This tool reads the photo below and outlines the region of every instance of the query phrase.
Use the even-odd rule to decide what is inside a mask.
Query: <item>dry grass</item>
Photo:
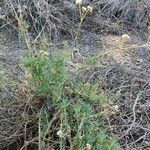
[[[141,44],[137,45],[138,39],[143,31],[148,31],[147,28],[150,24],[150,15],[149,10],[150,4],[150,0],[129,0],[125,1],[117,0],[113,0],[101,1],[95,0],[91,3],[94,9],[93,10],[93,14],[89,14],[85,19],[81,33],[91,32],[97,34],[106,34],[110,33],[112,34],[103,36],[103,49],[107,50],[94,57],[87,66],[88,66],[85,72],[80,71],[86,81],[93,83],[100,83],[101,87],[100,88],[119,109],[115,114],[106,114],[111,107],[100,106],[98,105],[92,106],[97,110],[101,110],[106,111],[102,123],[108,130],[108,134],[112,137],[117,136],[122,147],[124,149],[138,150],[150,148],[149,142],[150,138],[149,117],[150,114],[149,109],[150,87],[149,64],[150,48],[148,43]],[[12,27],[19,33],[18,22],[19,10],[23,11],[23,18],[28,22],[29,26],[28,30],[32,33],[31,43],[36,44],[42,35],[49,37],[51,42],[57,47],[59,44],[59,40],[70,39],[74,39],[74,37],[79,20],[79,13],[74,3],[67,0],[59,2],[42,0],[23,0],[5,0],[0,2],[0,15],[5,15],[4,23],[0,24],[2,28],[6,27],[11,32]],[[39,127],[37,115],[33,112],[39,110],[46,103],[41,95],[37,95],[31,87],[23,80],[16,83],[11,81],[7,75],[5,80],[0,82],[0,125],[0,149],[8,146],[8,150],[11,147],[20,148],[24,149],[28,147],[37,149],[38,142],[37,135]],[[120,40],[120,35],[129,31],[138,36],[137,41],[133,39],[127,44],[127,47],[121,49],[119,46]],[[59,112],[55,111],[50,113],[52,120],[56,123],[53,130],[57,131],[58,124],[60,123]],[[56,136],[56,133],[52,132],[53,139],[49,143],[52,145],[47,145],[48,149],[59,143],[58,139],[54,140]],[[147,39],[149,35],[145,34],[143,38]],[[78,42],[80,42],[80,37]],[[89,36],[89,41],[91,40]]]
[[[78,17],[78,12],[74,3],[67,0],[61,2],[57,2],[51,1],[53,2],[42,0],[38,0],[38,2],[34,0],[30,1],[26,0],[19,0],[21,1],[13,0],[6,0],[5,2],[1,2],[2,6],[0,12],[1,15],[5,14],[7,16],[6,23],[2,26],[9,24],[13,26],[13,22],[15,23],[16,16],[18,15],[18,9],[22,9],[24,16],[32,27],[30,30],[37,34],[36,40],[42,33],[51,35],[51,38],[56,40],[62,38],[61,34],[62,35],[68,37],[74,37],[75,30],[73,30],[77,27]],[[99,31],[103,29],[108,32],[112,32],[120,33],[124,28],[122,23],[124,23],[129,26],[129,25],[139,29],[146,28],[150,24],[149,20],[150,16],[149,10],[150,4],[148,0],[143,1],[137,0],[129,0],[124,2],[119,0],[115,0],[99,1],[95,0],[90,4],[94,6],[93,14],[86,18],[88,24],[85,23],[85,28],[89,30],[90,29],[94,30],[94,32]]]

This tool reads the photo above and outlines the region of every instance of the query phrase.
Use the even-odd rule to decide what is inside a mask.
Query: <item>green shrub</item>
[[[115,150],[120,149],[119,145],[114,138],[111,139],[107,136],[105,131],[101,126],[101,112],[96,112],[93,106],[95,104],[107,103],[107,97],[99,90],[99,86],[96,84],[85,83],[81,80],[79,75],[75,72],[71,74],[71,71],[67,68],[66,61],[66,55],[60,52],[54,55],[50,58],[48,57],[46,52],[42,51],[36,56],[30,56],[24,59],[24,66],[28,69],[32,83],[36,88],[36,92],[50,97],[51,103],[55,113],[56,109],[59,113],[59,117],[60,121],[58,121],[57,129],[54,131],[57,137],[59,149],[64,150],[62,149],[83,150],[87,149],[102,150]],[[44,139],[47,134],[47,131],[55,125],[51,121],[53,120],[49,118],[48,112],[44,109],[40,109],[39,121],[39,146],[42,150],[46,148],[46,143]],[[51,139],[52,137],[46,137]]]

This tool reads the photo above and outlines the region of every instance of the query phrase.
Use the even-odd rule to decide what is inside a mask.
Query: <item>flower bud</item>
[[[92,13],[93,9],[92,6],[88,5],[87,8],[88,12]]]
[[[87,150],[91,150],[92,147],[91,146],[89,143],[86,144]]]
[[[76,0],[75,3],[77,5],[81,5],[82,4],[82,0]]]
[[[82,12],[86,12],[87,8],[83,6],[82,8]]]
[[[125,34],[121,36],[122,42],[127,42],[128,41],[130,37],[126,34]]]

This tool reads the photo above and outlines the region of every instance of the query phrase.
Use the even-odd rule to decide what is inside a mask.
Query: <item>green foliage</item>
[[[25,67],[28,69],[31,74],[31,80],[32,82],[35,86],[38,92],[42,94],[47,94],[53,97],[53,100],[58,100],[63,91],[62,89],[63,87],[63,83],[66,79],[67,75],[65,71],[66,67],[65,68],[64,58],[60,56],[54,57],[53,57],[50,59],[46,56],[42,54],[37,55],[39,56],[33,56],[25,58],[24,63]]]
[[[72,149],[79,150],[84,150],[86,149],[88,144],[91,146],[91,149],[100,150],[118,150],[120,149],[118,144],[117,143],[114,139],[109,140],[109,137],[107,137],[105,132],[100,126],[100,118],[92,118],[91,116],[95,113],[90,104],[83,102],[78,101],[77,103],[71,104],[71,102],[65,100],[65,103],[62,103],[62,110],[61,114],[62,122],[61,121],[62,127],[61,129],[63,133],[63,137],[64,138],[60,139],[64,141],[61,143],[65,143],[66,140],[71,141],[70,145]],[[74,137],[72,137],[71,136],[71,133],[75,134],[74,135]],[[68,132],[68,129],[72,130]],[[71,137],[73,139],[70,139],[70,137]]]
[[[86,83],[81,90],[82,95],[85,97],[87,97],[90,102],[94,102],[95,104],[95,102],[100,103],[107,102],[107,98],[102,91],[98,90],[100,89],[98,84],[94,84]]]
[[[57,126],[56,135],[59,140],[58,144],[60,149],[65,149],[68,147],[73,150],[83,150],[87,149],[102,150],[120,150],[118,143],[114,139],[110,139],[106,134],[104,130],[101,126],[101,118],[94,109],[93,104],[99,104],[107,102],[107,98],[102,91],[99,90],[99,85],[97,84],[84,83],[80,78],[78,74],[74,73],[73,76],[66,65],[67,54],[60,52],[56,54],[49,58],[44,51],[43,51],[36,56],[30,56],[25,59],[24,62],[25,67],[27,68],[31,75],[31,80],[33,84],[36,88],[37,92],[41,94],[50,96],[51,102],[55,110],[59,111],[60,118],[60,122]],[[44,135],[46,135],[47,131],[54,125],[49,118],[47,111],[41,108],[41,112],[39,115],[39,142],[41,149],[45,147],[46,143],[42,140]]]

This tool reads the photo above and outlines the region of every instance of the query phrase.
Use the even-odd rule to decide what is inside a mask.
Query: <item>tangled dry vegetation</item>
[[[38,1],[34,0],[19,0],[21,1],[13,0],[5,0],[1,1],[1,5],[0,14],[8,16],[7,24],[14,25],[10,23],[15,22],[16,18],[15,10],[20,9],[19,6],[24,13],[24,17],[26,17],[27,21],[30,22],[31,27],[30,31],[34,31],[37,35],[42,33],[40,32],[51,35],[53,39],[57,39],[62,38],[61,34],[73,37],[75,32],[74,30],[77,25],[78,19],[78,12],[74,3],[74,0],[70,1],[66,0],[51,1],[39,0]],[[117,0],[109,0],[105,1],[101,0],[84,0],[84,5],[91,3],[94,9],[93,14],[89,16],[85,21],[89,22],[87,26],[86,22],[84,28],[90,29],[94,32],[104,32],[114,32],[112,31],[119,33],[123,27],[122,23],[126,23],[126,25],[131,25],[140,29],[147,27],[150,23],[149,21],[150,17],[149,9],[150,5],[149,0],[142,0],[144,1],[134,0],[123,1]]]
[[[83,116],[82,112],[85,111],[86,116],[92,110],[95,114],[87,117],[85,130],[88,132],[87,125],[94,134],[89,131],[93,137],[95,137],[94,126],[100,135],[104,145],[103,150],[108,149],[106,142],[112,144],[111,150],[116,150],[120,146],[113,144],[118,141],[122,149],[137,150],[146,150],[150,149],[150,82],[150,28],[150,0],[129,0],[125,1],[119,0],[84,0],[83,7],[92,6],[93,10],[84,18],[76,46],[85,57],[84,62],[80,62],[79,69],[75,75],[75,79],[71,82],[66,81],[63,85],[68,91],[67,87],[71,87],[72,91],[62,93],[72,102],[66,100],[61,103],[63,107],[59,110],[60,103],[55,106],[49,95],[37,93],[35,84],[35,81],[28,81],[26,76],[29,76],[23,66],[14,69],[21,73],[10,76],[7,68],[8,64],[2,59],[3,68],[0,75],[0,149],[39,149],[44,147],[46,149],[77,149],[78,143],[84,149],[88,150],[94,148],[99,149],[92,144],[92,139],[87,135],[86,139],[88,143],[80,143],[80,136],[84,131],[81,132]],[[22,36],[21,42],[25,41],[29,50],[32,47],[42,49],[51,49],[55,51],[55,49],[62,49],[69,50],[74,40],[80,19],[80,14],[78,9],[73,0],[1,0],[0,7],[1,30],[6,29],[10,32],[14,32]],[[92,101],[88,94],[97,90],[97,85],[99,92],[105,94],[100,99],[107,99],[107,103]],[[34,72],[32,64],[39,58],[41,61],[41,67],[48,60],[43,58],[46,54],[42,51],[42,60],[38,56],[38,52],[32,62],[26,61],[25,66]],[[80,93],[77,89],[83,89],[87,82],[95,86],[88,91],[88,85],[85,91]],[[56,64],[54,60],[54,68],[62,65],[61,72],[63,67],[61,60]],[[45,81],[49,83],[50,78],[38,78],[38,81]],[[121,38],[122,33],[130,36],[124,35],[128,42],[123,42]],[[107,139],[104,134],[99,131],[99,126],[106,131]],[[72,62],[68,61],[69,67],[73,68],[76,67]],[[81,100],[81,104],[76,102],[77,98]],[[24,35],[29,35],[26,41]],[[101,120],[96,120],[98,114]],[[80,130],[76,132],[79,123]],[[76,127],[72,130],[68,127]],[[78,83],[81,79],[83,84]],[[84,102],[88,99],[88,104]],[[71,122],[67,122],[71,117]],[[49,89],[45,88],[42,92]],[[53,86],[56,84],[50,82]],[[36,85],[41,86],[39,82]],[[75,86],[77,90],[73,91]],[[62,134],[61,128],[64,129]],[[78,112],[81,116],[77,116]],[[67,118],[64,114],[68,114]],[[46,42],[44,37],[47,37]],[[14,67],[13,64],[9,67]],[[2,43],[0,38],[0,44]]]

